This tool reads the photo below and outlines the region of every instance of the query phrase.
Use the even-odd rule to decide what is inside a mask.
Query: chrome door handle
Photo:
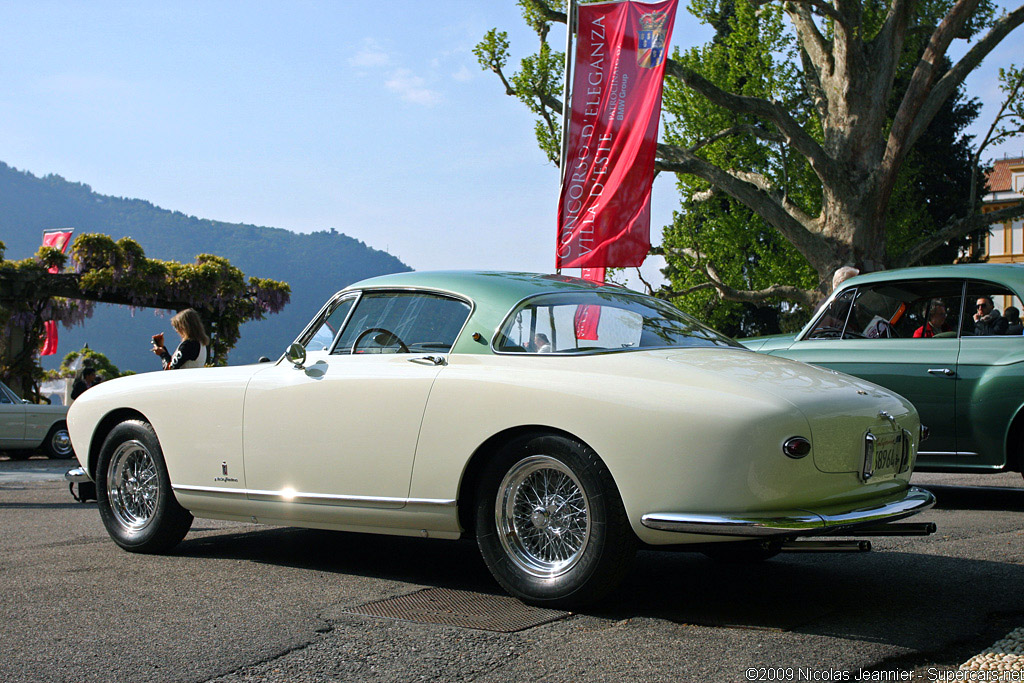
[[[927,372],[934,375],[941,375],[949,377],[953,377],[956,373],[952,370],[948,368],[938,368],[936,369],[929,369]]]
[[[446,359],[442,356],[431,355],[427,356],[417,357],[407,359],[411,362],[419,364],[428,364],[438,366],[446,365]]]

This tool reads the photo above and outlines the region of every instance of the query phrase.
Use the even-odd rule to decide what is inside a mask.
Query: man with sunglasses
[[[990,296],[979,296],[976,301],[976,311],[974,315],[975,327],[974,334],[978,336],[983,336],[1002,335],[1006,334],[1008,324],[1007,320],[1000,315],[999,311],[995,309],[993,301]]]

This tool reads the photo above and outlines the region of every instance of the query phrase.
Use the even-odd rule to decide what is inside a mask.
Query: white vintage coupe
[[[128,551],[164,552],[182,541],[194,516],[284,525],[450,539],[473,535],[496,580],[510,593],[535,604],[578,605],[599,598],[623,577],[638,546],[689,546],[715,557],[767,557],[800,536],[928,532],[927,525],[885,525],[931,507],[933,495],[908,485],[922,430],[912,404],[874,384],[828,370],[750,352],[658,299],[562,276],[484,272],[393,274],[356,283],[335,295],[276,363],[142,374],[103,383],[83,395],[69,410],[70,435],[82,467],[68,477],[96,481],[100,513],[113,540]]]

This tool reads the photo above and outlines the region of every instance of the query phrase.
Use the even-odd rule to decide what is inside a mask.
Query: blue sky
[[[374,2],[178,2],[174,3],[54,2],[0,2],[0,160],[38,175],[55,173],[105,194],[146,199],[162,207],[205,218],[307,231],[334,228],[394,254],[416,269],[487,268],[548,271],[552,270],[558,174],[535,146],[532,117],[521,104],[505,95],[496,77],[479,69],[471,50],[490,27],[508,30],[515,60],[536,48],[536,38],[524,25],[513,0],[378,0]],[[987,103],[981,118],[987,122],[997,106],[996,69],[1019,56],[1021,30],[1016,31],[968,82],[969,92]],[[668,175],[655,183],[652,234],[656,242],[678,199]],[[705,42],[711,33],[681,10],[673,42],[683,47]],[[1019,153],[1024,140],[998,151]]]

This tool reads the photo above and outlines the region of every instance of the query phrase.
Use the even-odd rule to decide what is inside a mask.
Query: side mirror
[[[296,343],[292,343],[287,349],[285,353],[285,358],[294,365],[296,369],[303,369],[306,358],[306,352],[304,347],[300,344]]]

